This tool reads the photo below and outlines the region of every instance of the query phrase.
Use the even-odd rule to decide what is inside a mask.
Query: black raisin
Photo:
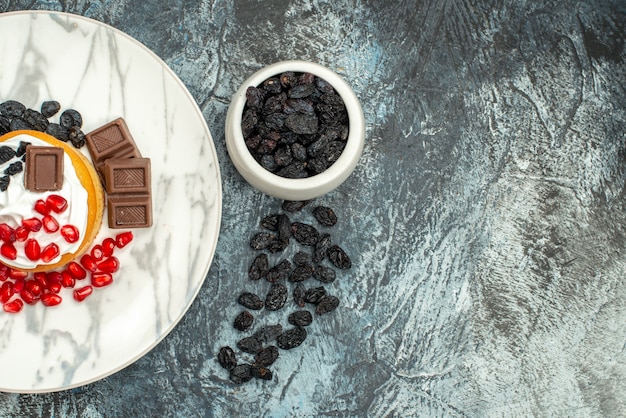
[[[316,115],[303,114],[295,113],[288,116],[285,120],[284,124],[293,132],[299,134],[314,134],[318,132],[319,121]]]
[[[277,337],[277,346],[282,349],[287,350],[292,349],[302,344],[302,342],[306,339],[307,335],[306,330],[302,327],[295,327],[284,332],[284,333]]]
[[[336,275],[335,271],[331,268],[321,265],[315,267],[314,273],[314,277],[321,282],[326,283],[331,283],[336,280]]]
[[[287,279],[288,276],[291,269],[291,264],[288,260],[284,259],[274,266],[270,268],[266,276],[266,280],[270,282],[274,283],[278,281]]]
[[[245,382],[249,381],[253,378],[252,371],[252,366],[248,364],[241,364],[236,366],[230,370],[230,380],[237,384],[241,384]]]
[[[324,206],[318,206],[313,209],[313,213],[318,222],[323,225],[328,226],[334,226],[337,222],[337,217],[335,213],[331,208]]]
[[[218,361],[220,365],[224,368],[228,370],[232,370],[237,364],[237,362],[235,354],[231,347],[227,346],[223,346],[225,347],[221,347],[218,353]]]
[[[258,310],[262,309],[264,305],[264,301],[260,297],[253,293],[249,292],[244,292],[240,294],[238,299],[238,303],[247,308],[254,310]]]
[[[304,84],[296,86],[292,88],[288,91],[288,97],[296,99],[304,98],[309,96],[315,91],[316,87],[314,84],[310,83],[311,84]]]
[[[5,191],[7,190],[10,183],[10,176],[6,175],[0,177],[0,191],[4,192]]]
[[[23,164],[21,161],[17,161],[12,163],[4,170],[4,174],[9,175],[14,175],[23,171]]]
[[[20,142],[16,151],[15,154],[18,158],[21,157],[26,154],[26,148],[32,143],[24,141],[20,141]]]
[[[344,250],[336,244],[330,247],[328,251],[328,255],[329,259],[334,266],[341,269],[347,269],[351,268],[351,260]]]
[[[49,123],[45,131],[48,134],[54,137],[59,140],[66,142],[69,141],[69,132],[67,129],[56,123]]]
[[[301,308],[305,306],[306,300],[305,301],[306,290],[305,286],[300,282],[295,286],[292,293],[294,301],[295,302],[297,306]]]
[[[326,289],[322,286],[318,287],[316,287],[307,289],[305,293],[305,297],[304,298],[307,303],[317,304],[322,298],[326,296]]]
[[[258,280],[266,276],[269,269],[268,254],[262,253],[255,258],[252,263],[249,269],[248,275],[251,280]]]
[[[41,132],[45,131],[49,123],[48,119],[44,115],[37,111],[32,109],[26,109],[23,114],[23,118],[33,129]]]
[[[0,164],[3,164],[7,162],[16,156],[15,150],[11,147],[4,145],[5,146],[0,146]]]
[[[81,128],[83,123],[82,118],[79,112],[73,109],[67,109],[61,114],[60,119],[60,125],[67,129],[69,129],[76,126],[76,127]]]
[[[282,325],[278,324],[268,325],[262,327],[253,334],[252,336],[262,343],[267,343],[275,340],[279,335],[283,333],[283,329]]]
[[[2,115],[0,115],[0,135],[4,135],[10,131],[10,120],[9,118]]]
[[[319,238],[319,233],[316,228],[311,225],[299,222],[294,222],[291,226],[292,235],[296,240],[299,244],[311,246],[314,245],[318,242]]]
[[[259,232],[254,235],[251,239],[250,244],[251,248],[257,250],[261,250],[267,248],[272,242],[277,240],[277,235],[272,233],[264,232]]]
[[[242,351],[251,354],[256,354],[261,351],[262,345],[260,341],[251,335],[250,337],[243,338],[237,342],[237,347]]]
[[[322,261],[327,255],[330,248],[332,244],[330,234],[324,233],[320,235],[318,242],[315,245],[314,251],[313,253],[312,260],[314,263],[318,263]]]
[[[21,117],[26,109],[25,105],[21,103],[14,100],[8,100],[0,104],[0,114],[12,118],[17,117]]]
[[[303,251],[298,251],[293,257],[293,263],[297,266],[309,265],[310,263],[309,262],[311,258],[309,254]]]
[[[246,105],[251,108],[260,109],[263,105],[265,97],[265,91],[253,86],[249,86],[246,91]]]
[[[240,331],[244,331],[250,328],[254,321],[254,316],[250,312],[246,311],[242,311],[234,320],[234,328]]]
[[[265,301],[265,308],[269,310],[274,311],[282,308],[284,305],[287,299],[288,290],[287,290],[286,286],[281,283],[273,283],[268,292]]]
[[[276,231],[278,230],[278,226],[280,214],[270,214],[262,219],[260,223],[260,226],[271,231]]]
[[[288,322],[293,325],[302,326],[307,326],[311,324],[313,319],[312,315],[309,311],[305,310],[300,310],[291,313],[288,317]]]
[[[59,111],[61,106],[60,106],[59,102],[55,101],[44,101],[41,106],[40,110],[42,115],[48,118],[52,117],[54,115]]]
[[[273,375],[272,371],[265,367],[260,365],[252,365],[251,372],[253,376],[253,377],[264,380],[272,380],[273,376]]]
[[[277,347],[273,345],[264,348],[258,353],[256,354],[255,359],[255,364],[258,365],[267,367],[274,363],[277,359],[279,355],[279,352]]]
[[[338,307],[339,303],[339,299],[337,297],[330,295],[326,295],[319,300],[315,309],[315,313],[319,315],[330,312],[334,310]]]
[[[305,264],[297,267],[293,269],[289,275],[288,280],[291,282],[301,282],[306,280],[313,276],[314,272],[313,266],[310,264]]]
[[[19,117],[15,117],[11,119],[10,125],[10,129],[11,131],[24,130],[32,130],[33,128],[31,125],[26,122],[23,118]]]
[[[288,212],[297,212],[303,209],[310,201],[311,200],[299,201],[292,201],[286,200],[281,204],[282,209]]]
[[[69,140],[75,148],[80,148],[84,146],[86,142],[85,135],[82,131],[79,126],[72,126],[68,131],[68,136]]]

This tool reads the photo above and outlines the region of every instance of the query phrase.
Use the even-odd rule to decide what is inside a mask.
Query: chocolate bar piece
[[[151,196],[144,194],[137,195],[131,194],[108,195],[107,209],[108,213],[108,226],[113,229],[150,227],[152,224],[152,211]]]
[[[26,149],[25,172],[24,179],[26,189],[33,192],[54,191],[60,190],[63,186],[64,152],[62,148],[51,146],[37,146],[29,145]]]
[[[87,147],[95,167],[101,176],[103,175],[104,162],[108,159],[115,158],[139,158],[141,155],[123,118],[118,118],[85,135]]]
[[[109,159],[104,162],[104,181],[106,190],[108,194],[126,193],[138,193],[149,194],[151,190],[151,167],[149,158],[127,158],[123,159]]]

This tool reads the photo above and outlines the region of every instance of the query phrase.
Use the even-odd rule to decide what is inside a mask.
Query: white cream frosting
[[[58,245],[60,252],[58,256],[46,264],[42,260],[32,261],[27,258],[24,252],[24,242],[14,242],[18,257],[14,260],[5,259],[0,253],[0,260],[7,264],[16,268],[30,269],[38,265],[51,264],[58,262],[63,254],[76,252],[83,241],[86,232],[88,213],[88,193],[79,180],[71,158],[64,152],[64,162],[63,185],[60,190],[48,192],[33,192],[26,189],[24,183],[24,169],[20,173],[10,176],[9,188],[4,192],[0,192],[0,223],[5,223],[15,228],[22,224],[22,219],[36,217],[41,219],[42,215],[34,210],[35,202],[40,199],[45,201],[50,194],[56,194],[65,198],[68,203],[67,209],[60,214],[51,213],[61,227],[67,224],[75,225],[79,232],[79,240],[74,243],[68,243],[63,237],[59,231],[52,233],[45,232],[43,228],[39,231],[30,233],[29,238],[35,238],[39,243],[42,250],[49,244],[53,242]],[[16,150],[22,140],[38,146],[50,146],[47,142],[26,134],[20,134],[0,144],[0,146],[7,145]],[[0,176],[9,165],[18,160],[14,158],[0,166]]]

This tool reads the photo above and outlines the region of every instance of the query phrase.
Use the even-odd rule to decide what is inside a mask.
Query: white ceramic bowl
[[[308,200],[328,193],[345,181],[356,166],[363,150],[365,134],[364,116],[359,101],[350,86],[337,74],[329,69],[318,64],[302,61],[282,61],[263,68],[255,73],[246,80],[233,97],[227,113],[225,129],[225,138],[229,155],[238,172],[253,186],[264,193],[285,200]],[[349,120],[349,134],[345,148],[338,160],[323,172],[307,178],[299,179],[284,178],[268,171],[257,162],[246,147],[241,129],[242,116],[246,99],[247,87],[260,85],[267,79],[287,71],[312,73],[330,83],[342,98],[347,109]]]

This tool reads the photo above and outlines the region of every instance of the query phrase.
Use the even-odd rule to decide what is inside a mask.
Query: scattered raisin
[[[274,325],[267,325],[262,327],[253,334],[253,337],[262,343],[267,343],[275,340],[279,335],[283,333],[283,327],[279,323]]]
[[[267,367],[274,363],[277,359],[279,355],[278,347],[271,345],[264,348],[258,353],[255,356],[255,364]]]
[[[251,370],[251,374],[256,378],[266,380],[272,380],[273,376],[273,375],[272,371],[265,367],[260,365],[252,365]]]
[[[261,351],[262,345],[260,341],[251,335],[250,337],[246,337],[242,339],[237,342],[237,347],[242,351],[251,354],[255,354]]]
[[[305,293],[305,300],[307,303],[311,303],[316,304],[325,296],[326,296],[326,289],[322,286],[318,287],[316,287],[307,289]]]
[[[0,164],[3,164],[7,162],[16,156],[15,150],[12,148],[8,146],[4,145],[5,146],[0,146]]]
[[[252,371],[252,366],[248,364],[241,364],[236,366],[230,370],[230,378],[234,383],[239,384],[249,381],[253,378]]]
[[[306,301],[305,296],[306,298],[306,289],[304,285],[300,282],[301,283],[297,283],[292,292],[293,298],[297,306],[301,308],[305,306]]]
[[[331,208],[324,206],[319,206],[313,209],[313,213],[318,222],[323,225],[328,226],[334,226],[337,222],[337,216]]]
[[[310,201],[311,200],[299,201],[292,201],[286,200],[281,204],[282,209],[288,212],[297,212],[303,209]]]
[[[347,269],[351,268],[351,260],[342,248],[335,244],[331,246],[328,250],[328,255],[329,259],[334,266],[341,269]]]
[[[240,331],[244,331],[248,329],[252,326],[254,320],[254,316],[250,312],[246,311],[242,311],[239,315],[236,316],[233,324],[235,329]]]
[[[220,365],[224,368],[228,370],[232,370],[237,364],[237,362],[235,354],[231,347],[227,346],[223,346],[225,347],[221,347],[218,353],[218,360]]]
[[[238,303],[247,308],[254,310],[258,310],[262,309],[264,305],[264,301],[260,297],[253,293],[249,292],[243,292],[238,299]]]
[[[311,324],[313,319],[311,313],[306,310],[300,310],[291,313],[288,317],[288,322],[293,325],[302,326],[307,326]]]
[[[319,238],[319,233],[316,228],[311,225],[299,222],[294,222],[291,226],[292,235],[296,240],[299,244],[311,246],[314,245],[318,242]]]
[[[323,283],[331,283],[336,280],[336,275],[335,271],[331,268],[321,265],[316,265],[314,272],[314,277],[318,280]]]
[[[339,303],[339,299],[337,297],[330,295],[326,295],[318,301],[315,311],[319,315],[330,312],[334,310],[338,307]]]
[[[293,328],[285,331],[284,333],[277,337],[277,346],[282,349],[287,350],[294,348],[302,344],[302,342],[306,339],[307,335],[306,330],[302,327],[297,326]]]
[[[42,115],[48,118],[52,117],[54,115],[59,111],[61,107],[58,101],[44,101],[41,106],[40,110]]]
[[[249,269],[248,275],[251,280],[258,280],[266,276],[269,270],[269,266],[268,255],[264,253],[262,253],[255,258],[252,263]]]
[[[288,290],[287,290],[286,286],[281,283],[273,283],[268,292],[265,301],[265,308],[269,310],[274,311],[279,309],[283,307],[287,299]]]

